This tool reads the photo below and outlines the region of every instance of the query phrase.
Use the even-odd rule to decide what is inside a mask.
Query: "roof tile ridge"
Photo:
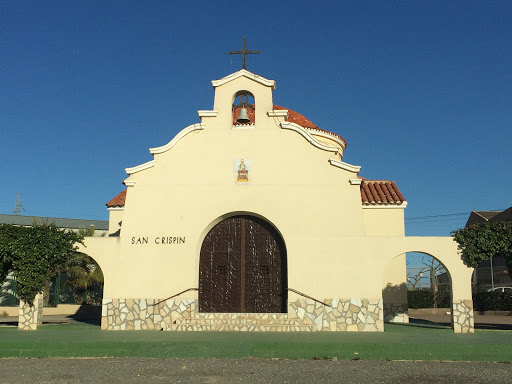
[[[363,187],[368,199],[368,203],[370,204],[374,204],[376,203],[374,198],[372,194],[368,184],[362,184],[362,188]]]
[[[389,190],[389,185],[386,183],[382,183],[382,185],[381,187],[385,195],[386,195],[386,199],[387,199],[389,203],[393,203],[396,202],[396,198],[395,200]]]
[[[381,186],[380,183],[375,183],[374,186],[376,190],[379,195],[381,202],[385,204],[388,203],[388,200],[384,192],[383,191]]]
[[[381,201],[376,199],[379,198],[380,200],[380,197],[378,193],[375,188],[375,185],[371,183],[369,184],[368,185],[369,189],[372,195],[372,197],[375,202],[376,203],[380,203]]]
[[[360,191],[361,195],[362,203],[366,204],[369,203],[369,199],[362,184],[360,186]]]
[[[406,201],[406,200],[400,191],[395,183],[396,182],[392,182],[391,186],[395,191],[398,197],[399,197],[399,201],[402,202]]]
[[[400,203],[400,199],[398,195],[393,188],[392,185],[386,185],[387,188],[392,197],[393,201],[397,203]]]

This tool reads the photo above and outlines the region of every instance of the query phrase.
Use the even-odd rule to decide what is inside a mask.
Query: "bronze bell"
[[[247,110],[244,105],[244,107],[241,107],[240,110],[239,117],[237,118],[237,122],[242,123],[249,123],[250,121]]]

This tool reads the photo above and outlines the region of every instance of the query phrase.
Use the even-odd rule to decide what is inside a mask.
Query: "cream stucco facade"
[[[454,331],[473,332],[470,278],[472,270],[463,266],[452,238],[404,237],[404,209],[407,203],[402,200],[387,204],[362,202],[362,184],[367,182],[359,177],[360,167],[342,161],[346,143],[337,135],[300,124],[300,119],[291,119],[286,109],[276,109],[271,98],[276,82],[242,70],[212,83],[216,91],[213,111],[198,111],[202,122],[185,128],[167,144],[150,150],[155,159],[150,162],[127,169],[126,194],[121,205],[110,207],[110,238],[86,238],[84,251],[99,263],[105,276],[102,329],[117,329],[311,331],[383,331],[383,321],[407,321],[405,274],[405,252],[417,251],[428,253],[442,262],[450,273],[453,285]],[[201,254],[205,238],[216,225],[231,217],[257,217],[275,229],[285,250],[283,293],[286,299],[286,309],[277,313],[207,313],[201,311],[200,273]],[[243,125],[234,124],[233,102],[241,93],[254,97],[254,115],[250,123]],[[249,176],[247,182],[237,182],[236,167],[245,158]]]

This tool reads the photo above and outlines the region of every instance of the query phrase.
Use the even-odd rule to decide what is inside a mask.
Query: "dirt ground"
[[[482,383],[511,383],[512,368],[511,364],[495,363],[462,363],[433,362],[347,361],[298,360],[242,359],[233,360],[223,359],[152,359],[130,358],[109,358],[107,359],[0,359],[0,382],[5,383],[83,383],[88,382],[107,383],[216,383],[291,383],[295,384],[326,383],[447,383],[455,384]]]

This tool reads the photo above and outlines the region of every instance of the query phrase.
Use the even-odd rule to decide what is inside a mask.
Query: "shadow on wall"
[[[407,287],[405,283],[395,285],[388,283],[386,287],[382,290],[383,304],[383,314],[384,322],[405,323],[409,322],[408,316]]]
[[[403,283],[399,285],[395,285],[388,283],[386,287],[382,291],[383,305],[392,304],[407,304],[407,289],[408,291],[407,284]]]

